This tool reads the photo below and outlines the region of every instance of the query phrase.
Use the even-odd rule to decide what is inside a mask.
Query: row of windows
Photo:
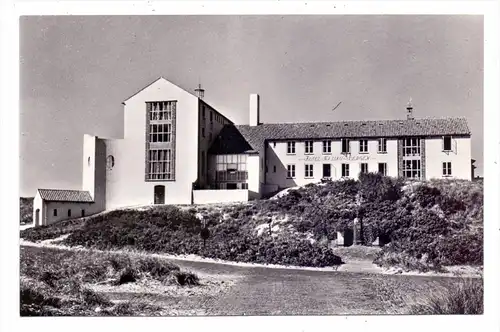
[[[202,126],[201,131],[202,137],[204,138],[206,137],[205,132],[205,128],[203,127]],[[210,131],[209,134],[209,141],[212,141],[213,137],[212,131]]]
[[[53,209],[53,216],[56,217],[58,216],[58,209]],[[67,216],[70,217],[72,216],[72,210],[70,209],[68,209]],[[84,217],[85,215],[85,211],[83,208],[81,211],[81,217]]]
[[[421,152],[421,142],[420,138],[407,138],[402,140],[403,156],[419,156]],[[443,151],[447,152],[452,151],[452,138],[449,136],[444,136],[442,140]],[[387,138],[378,138],[378,153],[387,153]],[[347,139],[342,139],[341,142],[342,145],[341,150],[342,153],[350,153],[351,149],[350,144],[351,140]],[[359,140],[359,153],[368,153],[368,139]],[[324,140],[322,143],[322,153],[331,153],[332,140]],[[313,141],[304,141],[305,150],[305,154],[314,154]],[[296,154],[296,142],[287,142],[287,154]],[[277,145],[274,141],[274,147]]]
[[[378,141],[378,153],[387,153],[387,139],[381,137]],[[326,154],[332,152],[332,140],[323,140],[322,143],[322,152]],[[351,140],[347,139],[341,139],[342,147],[341,153],[350,153],[351,149],[350,144]],[[359,140],[359,153],[368,153],[368,140]],[[313,141],[304,141],[305,150],[305,154],[314,154]],[[287,154],[296,154],[296,142],[287,142]],[[275,148],[276,144],[277,143],[273,143]]]
[[[211,123],[213,123],[215,117],[215,121],[219,123],[223,124],[225,123],[224,118],[224,117],[217,113],[211,110],[209,110],[209,119]],[[204,121],[206,118],[206,108],[204,105],[202,108],[202,117]]]
[[[305,178],[314,178],[314,166],[315,165],[311,164],[304,165],[305,169]],[[295,164],[288,164],[287,167],[287,178],[295,178],[295,174],[296,166]],[[341,176],[346,177],[350,176],[350,164],[341,164]],[[331,164],[323,164],[323,172],[322,177],[331,177]],[[387,163],[378,163],[378,172],[384,175],[387,175]],[[368,173],[368,163],[361,163],[361,173]],[[276,166],[274,166],[274,172],[276,172]]]

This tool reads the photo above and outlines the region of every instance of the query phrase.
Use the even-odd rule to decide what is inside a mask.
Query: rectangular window
[[[443,151],[450,152],[448,151],[452,151],[452,140],[451,136],[444,136],[443,139]]]
[[[68,209],[68,217],[71,217],[71,209]]]
[[[201,175],[203,176],[205,173],[205,153],[203,150],[201,153]]]
[[[275,149],[276,145],[276,142],[273,142],[273,146]]]
[[[248,187],[248,183],[244,182],[246,183],[242,183],[242,189],[246,189],[247,191]]]
[[[387,175],[387,163],[379,163],[378,166],[378,173],[379,173],[385,176]]]
[[[274,164],[273,168],[273,172],[276,173],[276,167]]]
[[[331,176],[331,164],[323,164],[323,178],[330,178]]]
[[[170,123],[164,123],[160,124],[150,124],[149,127],[150,128],[149,133],[149,142],[156,143],[158,143],[162,142],[167,143],[171,142],[172,136],[172,124]],[[204,133],[204,129],[202,129],[202,133]]]
[[[421,179],[421,161],[416,159],[412,160],[403,160],[403,175],[405,178],[416,179]]]
[[[57,209],[54,209],[53,212],[53,216],[57,216]]]
[[[215,180],[217,183],[226,182],[236,182],[238,183],[246,181],[248,178],[247,165],[247,155],[242,154],[236,155],[216,155],[216,176]]]
[[[368,163],[361,163],[360,167],[361,169],[361,173],[368,173]]]
[[[172,154],[170,149],[157,149],[153,150],[149,150],[148,157],[148,179],[153,180],[169,180],[173,179],[173,173]]]
[[[205,121],[206,117],[206,113],[205,106],[203,106],[202,109],[202,117]]]
[[[451,162],[443,162],[443,176],[451,176],[452,174]]]
[[[210,122],[213,123],[213,113],[214,112],[210,111]]]
[[[346,139],[342,139],[341,141],[342,145],[342,151],[340,151],[344,154],[346,154],[350,153],[350,140]]]
[[[84,217],[85,215],[85,211],[83,208],[81,211],[81,217]]]
[[[167,101],[165,102],[152,102],[151,104],[149,120],[154,121],[158,120],[160,121],[165,120],[169,121],[172,120],[172,112],[175,111],[176,106],[176,102],[174,101]]]
[[[324,154],[331,153],[331,140],[327,140],[323,141],[323,152]]]
[[[287,154],[295,154],[295,142],[287,142]]]
[[[305,178],[312,178],[314,177],[313,172],[313,165],[311,164],[306,164],[305,167]]]
[[[212,141],[213,137],[212,132],[210,132],[209,135],[209,141]]]
[[[313,152],[313,141],[306,141],[305,144],[305,154],[312,154]]]
[[[407,139],[403,139],[403,156],[420,156],[420,138],[405,138]]]
[[[359,153],[368,153],[368,140],[360,140],[359,143]]]
[[[201,128],[202,135],[203,139],[205,136],[205,128]]]
[[[287,178],[295,178],[295,165],[287,165]]]
[[[378,141],[378,153],[387,153],[387,139],[385,138],[379,138]]]
[[[349,164],[342,164],[342,177],[349,177]]]

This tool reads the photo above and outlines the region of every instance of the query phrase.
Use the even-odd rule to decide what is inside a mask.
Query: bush
[[[455,287],[448,288],[442,291],[432,293],[422,301],[411,305],[409,310],[409,314],[424,315],[436,315],[441,314],[445,315],[464,314],[475,314],[473,315],[483,314],[483,297],[484,293],[483,286],[483,280],[463,279],[464,280]]]
[[[29,224],[33,222],[33,204],[34,198],[29,198],[21,197],[20,200],[20,224]]]

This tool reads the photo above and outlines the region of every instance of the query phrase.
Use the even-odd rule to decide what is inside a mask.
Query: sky
[[[193,91],[200,81],[205,90],[205,100],[237,124],[248,124],[249,93],[258,93],[261,97],[261,122],[283,122],[392,119],[406,117],[406,104],[411,96],[415,117],[467,117],[472,135],[472,158],[477,160],[476,174],[481,175],[483,170],[483,16],[327,15],[321,16],[25,16],[20,19],[20,195],[33,197],[37,188],[81,189],[83,135],[87,133],[107,138],[120,137],[123,133],[123,100],[161,76],[187,90]],[[331,110],[341,102],[336,111]]]

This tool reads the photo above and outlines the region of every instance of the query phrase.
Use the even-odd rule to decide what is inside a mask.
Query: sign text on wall
[[[336,156],[331,156],[328,155],[324,156],[307,156],[304,158],[298,160],[303,160],[307,162],[313,162],[332,161],[368,161],[370,158],[370,156],[352,156],[348,155]]]

